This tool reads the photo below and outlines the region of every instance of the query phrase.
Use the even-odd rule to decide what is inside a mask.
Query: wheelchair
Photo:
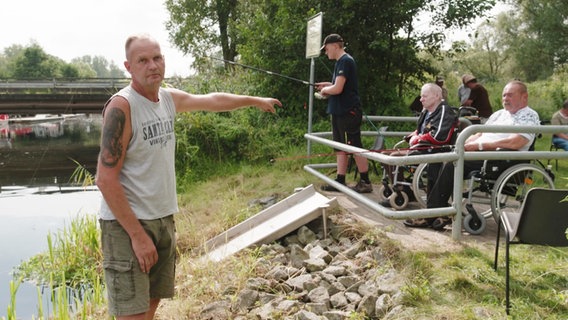
[[[383,177],[379,191],[379,202],[388,200],[392,208],[400,210],[406,208],[410,202],[415,201],[422,208],[426,208],[427,180],[426,172],[425,168],[426,164],[414,164],[416,165],[395,166],[391,173],[387,172],[385,166],[383,166]],[[477,114],[477,110],[471,107],[463,106],[458,108],[452,107],[458,116],[459,122],[453,134],[452,143],[455,143],[458,134],[466,127],[473,124],[479,124],[480,120]],[[420,153],[451,151],[452,146],[425,146]],[[408,141],[402,140],[394,145],[393,149],[397,150]],[[406,155],[412,155],[412,151],[410,153]]]
[[[405,209],[412,200],[414,200],[414,193],[412,189],[412,182],[414,174],[418,165],[406,165],[402,166],[396,165],[392,171],[387,168],[390,168],[382,164],[383,170],[383,178],[380,186],[378,190],[378,200],[381,202],[388,200],[392,208],[399,210]],[[394,149],[398,148],[407,141],[403,140],[395,144]]]
[[[389,171],[387,166],[383,165],[383,178],[378,191],[379,197],[379,202],[388,200],[392,208],[399,210],[405,209],[411,201],[417,202],[420,207],[426,208],[426,192],[427,179],[425,167],[426,164],[413,164],[411,165],[396,165],[393,170]],[[429,145],[420,146],[415,150],[411,150],[405,154],[400,154],[400,156],[411,156],[414,154],[426,154],[432,152],[445,152],[449,151],[454,147],[451,145],[443,145],[441,146]],[[395,144],[392,149],[399,150],[401,145],[408,142],[405,139]],[[417,175],[423,175],[423,179],[416,178]]]
[[[464,189],[463,193],[464,203],[464,215],[463,224],[465,231],[473,235],[481,234],[486,229],[486,219],[492,217],[498,222],[502,213],[520,212],[526,195],[532,188],[541,188],[554,189],[554,175],[550,166],[546,166],[539,160],[526,161],[520,160],[485,160],[479,170],[472,171],[469,175],[464,178]],[[422,163],[415,170],[412,182],[412,190],[417,201],[421,207],[426,208],[427,184],[426,163]]]

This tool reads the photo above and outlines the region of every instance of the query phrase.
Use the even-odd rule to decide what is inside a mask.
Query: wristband
[[[483,151],[483,146],[482,142],[478,142],[478,149],[479,151]]]

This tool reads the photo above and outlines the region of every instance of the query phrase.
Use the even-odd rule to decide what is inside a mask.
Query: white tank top
[[[127,147],[126,156],[120,176],[120,180],[125,190],[128,201],[138,219],[145,220],[158,219],[178,212],[176,189],[174,154],[176,145],[174,129],[175,113],[175,106],[171,94],[166,90],[160,87],[159,96],[159,102],[152,102],[135,91],[131,86],[127,86],[112,97],[119,96],[124,97],[130,104],[132,131],[132,138]],[[99,217],[104,220],[114,220],[115,217],[103,198]]]

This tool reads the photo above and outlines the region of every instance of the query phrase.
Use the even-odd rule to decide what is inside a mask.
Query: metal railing
[[[91,79],[31,79],[27,80],[13,79],[6,79],[0,80],[0,91],[5,92],[15,92],[43,91],[47,90],[52,91],[64,90],[65,91],[71,90],[78,91],[108,89],[119,89],[129,85],[130,79],[126,78],[93,78]]]
[[[479,132],[516,133],[568,133],[568,126],[501,126],[471,125],[463,130],[459,135],[453,151],[433,154],[422,154],[410,156],[392,156],[336,142],[326,138],[329,132],[307,134],[303,135],[307,140],[325,145],[346,152],[360,155],[383,164],[396,165],[407,165],[423,163],[450,162],[455,162],[454,174],[456,178],[453,191],[453,202],[450,207],[397,211],[384,207],[363,194],[359,194],[348,187],[337,182],[319,171],[320,169],[336,168],[336,163],[318,164],[311,164],[304,166],[305,170],[358,201],[372,210],[390,219],[424,218],[442,216],[454,216],[452,227],[452,239],[457,240],[461,239],[462,217],[462,200],[464,161],[469,160],[518,159],[568,159],[568,152],[540,151],[503,151],[481,152],[465,152],[464,143],[468,137]],[[387,122],[398,117],[388,117],[374,116],[368,118],[378,121]],[[399,132],[380,132],[386,136],[405,136]],[[405,121],[415,120],[417,118],[406,117]],[[377,135],[377,133],[366,132],[367,135]]]

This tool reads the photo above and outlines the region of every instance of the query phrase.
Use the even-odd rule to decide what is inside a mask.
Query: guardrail
[[[406,165],[424,163],[447,162],[456,162],[454,173],[457,181],[454,185],[452,206],[443,208],[437,208],[413,210],[397,211],[385,207],[364,195],[356,192],[344,185],[338,183],[333,179],[323,174],[317,170],[329,168],[336,168],[336,163],[318,164],[305,165],[303,169],[312,174],[373,210],[386,217],[392,219],[422,218],[453,215],[454,219],[452,226],[452,239],[457,240],[461,239],[462,217],[462,200],[464,161],[471,160],[518,159],[568,159],[568,152],[542,151],[503,151],[481,152],[465,152],[463,145],[468,137],[479,132],[518,133],[545,133],[549,134],[561,132],[568,134],[568,126],[553,126],[549,125],[535,126],[502,126],[470,125],[459,134],[454,151],[434,154],[415,155],[406,157],[392,156],[336,142],[324,137],[330,135],[330,132],[306,134],[304,136],[307,140],[323,144],[330,147],[350,153],[355,153],[382,164],[397,165]],[[374,116],[368,118],[378,121],[386,122],[396,117],[388,117]],[[404,134],[391,132],[380,133],[386,136],[404,136]],[[416,118],[407,117],[406,122]],[[365,133],[371,135],[371,131]]]
[[[110,89],[115,90],[120,89],[128,85],[131,80],[127,78],[100,78],[96,79],[79,79],[75,80],[67,79],[54,79],[28,80],[6,79],[0,81],[0,91],[7,93],[13,93],[34,91],[35,90],[43,92],[48,91],[56,92],[61,91],[89,91]]]

